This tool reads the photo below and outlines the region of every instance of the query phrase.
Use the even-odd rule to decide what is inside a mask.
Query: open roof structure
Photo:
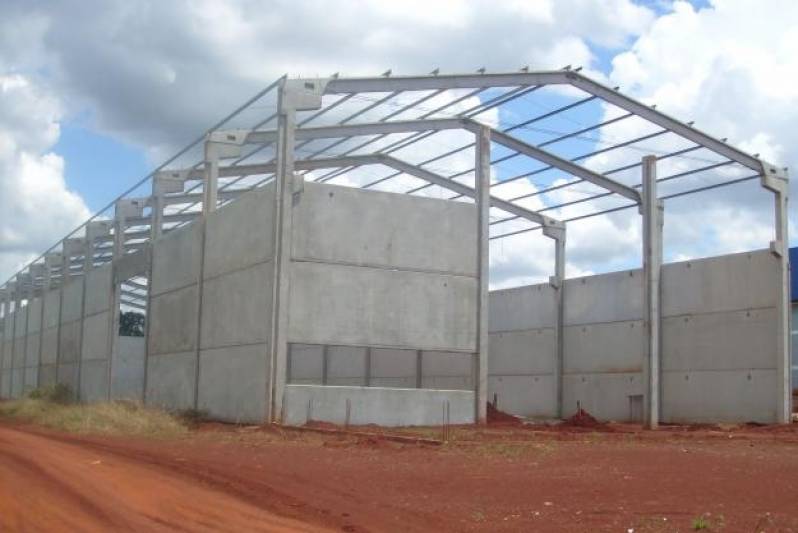
[[[35,292],[46,281],[57,284],[63,273],[79,275],[85,265],[110,261],[115,240],[119,253],[141,249],[158,234],[175,229],[232,200],[244,192],[274,180],[275,173],[289,169],[304,180],[470,202],[477,192],[477,145],[480,132],[489,138],[491,211],[489,225],[490,241],[542,230],[543,235],[563,241],[566,223],[641,207],[643,155],[656,155],[658,195],[660,201],[757,180],[776,195],[775,246],[783,248],[786,242],[786,173],[782,170],[674,118],[595,81],[569,68],[554,71],[462,74],[458,75],[391,76],[389,72],[377,77],[293,80],[283,77],[269,85],[7,281],[2,288],[6,294]],[[143,283],[125,292],[132,306],[141,305]],[[280,149],[291,150],[290,165],[281,164]],[[288,121],[282,112],[288,103],[293,110]],[[90,234],[89,252],[84,244]]]

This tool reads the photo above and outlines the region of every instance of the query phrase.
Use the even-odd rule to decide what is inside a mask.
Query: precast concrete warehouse
[[[557,71],[371,78],[281,79],[271,84],[2,286],[0,397],[18,397],[34,387],[58,382],[68,385],[84,402],[127,397],[174,410],[198,408],[223,421],[301,423],[316,420],[355,424],[424,425],[485,421],[487,401],[525,417],[567,417],[579,404],[602,419],[681,422],[730,421],[787,422],[790,415],[790,330],[786,172],[569,69]],[[766,249],[663,265],[662,234],[670,202],[729,186],[748,187],[756,181],[775,201],[775,238]],[[592,217],[640,217],[642,269],[565,280],[566,228]],[[551,244],[554,258],[549,282],[488,293],[490,245],[543,237]],[[120,336],[120,309],[146,314],[146,338]],[[593,108],[605,121],[564,131],[559,115]],[[620,139],[607,132],[622,122],[640,136]],[[527,103],[535,97],[545,112],[533,113]],[[582,197],[561,202],[565,191],[577,191]],[[612,140],[598,145],[593,134]]]

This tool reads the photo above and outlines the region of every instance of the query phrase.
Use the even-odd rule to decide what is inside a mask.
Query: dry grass
[[[69,402],[69,396],[62,389],[36,390],[23,399],[0,402],[0,417],[38,425],[52,429],[73,433],[115,435],[126,435],[157,438],[165,438],[179,436],[188,432],[187,424],[179,418],[158,410],[144,407],[139,404],[131,402],[113,402],[90,404],[80,404]]]

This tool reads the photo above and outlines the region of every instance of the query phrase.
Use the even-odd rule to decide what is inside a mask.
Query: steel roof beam
[[[355,78],[331,80],[325,88],[325,94],[334,94],[340,92],[378,92],[402,90],[424,90],[464,88],[487,86],[501,87],[527,85],[570,85],[590,94],[594,95],[611,104],[633,113],[650,122],[656,124],[764,175],[765,171],[762,161],[726,143],[598,82],[578,72],[561,70],[524,73],[509,73],[474,75],[443,75],[432,77]]]

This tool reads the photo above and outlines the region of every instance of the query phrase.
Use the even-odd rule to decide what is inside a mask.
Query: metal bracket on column
[[[207,134],[204,146],[204,159],[203,214],[206,215],[216,210],[218,197],[219,160],[230,158],[240,157],[248,134],[248,130],[229,130],[225,131],[214,131]]]
[[[322,104],[322,98],[327,85],[330,79],[324,78],[316,78],[314,79],[297,79],[284,81],[281,105],[281,113],[290,108],[296,111],[303,111],[319,109]]]
[[[62,253],[63,259],[61,272],[62,286],[71,278],[71,263],[72,257],[84,254],[85,252],[85,242],[83,239],[73,238],[62,240]]]
[[[115,203],[114,226],[114,240],[113,259],[115,260],[124,255],[124,235],[127,225],[127,218],[142,217],[144,208],[148,203],[148,198],[124,198],[119,200]]]
[[[44,283],[45,273],[45,265],[42,263],[36,263],[29,266],[29,271],[31,278],[31,296],[35,296],[36,290],[36,282],[38,278],[43,278],[42,284]]]
[[[44,257],[45,273],[44,271],[45,278],[43,284],[44,290],[50,290],[52,287],[52,277],[53,267],[63,265],[63,255],[59,253],[47,253]]]
[[[564,276],[564,251],[566,232],[566,228],[565,223],[558,221],[551,221],[542,225],[542,231],[543,235],[548,237],[555,241],[555,275],[549,278],[550,285],[555,289],[559,289],[562,283]],[[562,257],[559,256],[561,251],[563,252]],[[563,273],[559,272],[562,267]]]
[[[84,271],[88,273],[94,266],[94,246],[97,239],[103,237],[110,235],[113,227],[113,221],[109,220],[95,220],[89,222],[86,227],[86,246],[84,264]]]
[[[165,194],[179,193],[183,192],[185,187],[185,182],[191,177],[191,170],[174,170],[170,171],[161,171],[154,174],[152,180],[152,195],[150,199],[151,217],[150,225],[151,229],[150,238],[152,242],[162,234],[164,209],[165,206],[164,199]]]
[[[789,179],[787,169],[768,164],[763,163],[763,173],[760,180],[762,187],[774,193],[775,194],[776,226],[776,239],[770,243],[770,249],[772,253],[780,257],[786,257],[788,244],[787,243],[787,202],[789,186]]]

